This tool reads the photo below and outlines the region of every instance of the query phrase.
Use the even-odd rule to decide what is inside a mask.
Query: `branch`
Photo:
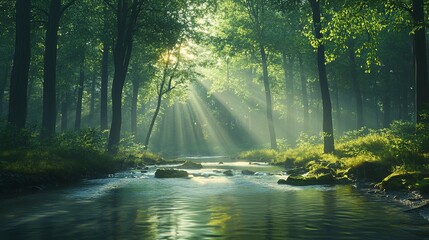
[[[390,2],[394,5],[392,6],[394,6],[399,9],[405,10],[406,11],[412,15],[413,15],[413,11],[412,7],[408,7],[405,3],[401,1],[402,2],[395,1]]]
[[[67,9],[73,5],[77,0],[71,0],[65,5],[64,6],[60,11],[60,15],[59,16],[61,17]]]
[[[42,13],[47,17],[49,17],[49,13],[45,10],[41,8],[37,7],[32,7],[37,11],[38,11]]]
[[[118,12],[118,10],[111,2],[107,0],[103,0],[104,3],[111,9],[116,13]]]

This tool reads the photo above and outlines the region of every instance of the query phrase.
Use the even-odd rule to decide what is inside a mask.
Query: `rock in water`
[[[187,172],[182,170],[168,169],[157,169],[155,173],[155,177],[158,178],[186,178],[188,177],[188,173]]]
[[[248,170],[242,170],[242,174],[245,175],[254,175],[255,173],[255,172]]]
[[[223,174],[227,176],[233,176],[233,174],[232,170],[226,170],[228,171],[224,171]]]
[[[195,163],[191,161],[186,161],[185,163],[177,167],[179,169],[201,169],[203,168],[202,164],[198,163]]]

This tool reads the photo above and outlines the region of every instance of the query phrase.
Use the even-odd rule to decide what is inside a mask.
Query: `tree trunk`
[[[101,79],[100,100],[100,126],[102,130],[104,130],[108,129],[108,116],[107,112],[108,102],[108,65],[109,54],[110,48],[106,40],[104,43],[103,41],[103,49],[101,67]]]
[[[339,90],[337,81],[334,81],[333,87],[334,101],[334,105],[336,116],[336,121],[337,133],[341,133],[342,132],[344,128],[342,124],[341,114],[341,110],[339,98]]]
[[[91,91],[90,111],[90,115],[89,118],[90,126],[94,126],[94,122],[95,110],[96,92],[95,90],[96,88],[96,74],[93,74],[91,84],[91,88],[90,93]]]
[[[0,119],[3,119],[4,109],[4,92],[7,87],[9,73],[10,69],[10,65],[7,63],[6,65],[5,63],[3,70],[4,72],[1,73],[0,84]]]
[[[155,122],[160,110],[162,99],[163,94],[162,93],[165,82],[163,81],[160,87],[160,90],[158,94],[157,103],[156,109],[150,123],[149,127],[144,144],[144,149],[147,150],[152,132],[154,127]]]
[[[301,56],[299,56],[299,64],[301,83],[301,89],[303,108],[303,124],[304,128],[302,129],[307,130],[309,127],[309,111],[308,100],[307,85],[307,81],[303,65],[303,61]]]
[[[69,92],[66,90],[64,94],[65,94],[63,101],[61,105],[61,131],[63,132],[67,131],[68,127],[68,113],[69,109],[68,108],[69,104],[69,100],[70,96],[69,97]]]
[[[61,0],[52,0],[50,4],[48,21],[45,40],[44,65],[43,97],[43,105],[42,122],[41,139],[49,139],[53,135],[55,131],[56,119],[56,76],[57,54],[57,50],[58,32],[60,16],[61,6]]]
[[[81,128],[81,124],[82,106],[83,91],[84,85],[84,72],[81,68],[80,72],[78,88],[77,100],[76,105],[75,125],[75,131],[79,130]]]
[[[323,127],[324,149],[324,153],[330,153],[334,152],[334,140],[332,118],[332,109],[330,96],[327,76],[326,72],[325,59],[325,54],[324,45],[319,42],[317,50],[317,56],[319,79],[320,85],[322,98],[323,112]],[[321,21],[319,1],[317,0],[309,0],[312,10],[312,15],[314,27],[314,33],[317,40],[320,41],[323,37],[321,30]]]
[[[31,0],[16,0],[16,29],[15,52],[10,84],[9,109],[8,122],[18,128],[24,128],[25,126],[27,114],[27,95],[28,79],[31,53],[30,34],[30,30]]]
[[[414,50],[415,72],[416,96],[416,119],[417,123],[425,122],[429,122],[429,116],[423,116],[428,114],[429,106],[429,97],[428,90],[429,92],[428,73],[427,65],[426,48],[425,23],[424,8],[424,0],[413,0],[413,19],[415,24],[419,28],[415,31],[414,38]]]
[[[363,117],[363,111],[362,94],[361,92],[356,69],[356,65],[355,54],[354,45],[353,41],[350,41],[348,45],[348,49],[350,64],[350,69],[352,84],[354,92],[356,108],[356,128],[359,129],[363,127],[364,126]]]
[[[385,75],[383,79],[382,103],[383,107],[383,126],[384,128],[388,128],[390,126],[391,120],[391,85],[393,74],[389,70],[385,70]]]
[[[262,62],[263,74],[263,79],[265,91],[266,101],[266,113],[268,125],[271,147],[273,149],[277,149],[276,136],[274,126],[272,108],[272,100],[269,82],[268,70],[266,53],[264,47],[261,43],[260,48],[261,58]]]
[[[294,120],[293,122],[294,114],[294,106],[293,85],[293,81],[292,64],[293,66],[292,58],[289,58],[289,63],[285,52],[283,52],[282,55],[282,63],[284,75],[285,88],[286,104],[286,136],[289,141],[290,139],[290,142],[294,142],[292,132],[294,128]]]
[[[133,89],[131,107],[131,131],[134,135],[135,137],[137,134],[137,106],[140,83],[139,79],[133,79],[132,83],[133,85]]]
[[[114,154],[118,152],[122,119],[122,92],[127,72],[132,49],[134,29],[141,7],[142,1],[133,1],[131,6],[128,8],[128,1],[124,0],[118,0],[117,11],[117,37],[114,52],[114,62],[115,70],[112,88],[112,120],[109,137],[108,146],[108,152]]]

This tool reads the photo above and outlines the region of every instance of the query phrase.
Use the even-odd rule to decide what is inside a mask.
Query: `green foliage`
[[[0,172],[5,172],[17,179],[13,179],[9,181],[11,185],[1,186],[7,190],[29,185],[67,183],[76,181],[85,178],[90,178],[102,176],[129,168],[146,164],[155,164],[160,162],[162,158],[154,153],[146,152],[142,152],[142,146],[127,147],[127,151],[122,150],[119,155],[113,156],[105,152],[105,148],[107,136],[106,132],[94,129],[86,129],[76,132],[70,132],[60,133],[56,135],[48,142],[38,142],[39,137],[36,130],[32,131],[27,129],[21,130],[17,130],[9,127],[3,127],[1,131],[0,168]]]
[[[276,150],[270,149],[259,149],[261,150],[256,150],[246,151],[238,154],[237,158],[242,159],[257,161],[271,161],[276,158],[276,157],[278,153]]]
[[[359,166],[366,162],[378,162],[385,164],[393,169],[400,167],[405,171],[413,171],[417,169],[428,169],[422,166],[428,163],[428,146],[429,130],[428,125],[422,124],[417,125],[407,122],[394,122],[389,129],[371,130],[365,128],[345,133],[337,143],[337,148],[335,154],[322,154],[322,144],[317,144],[318,138],[302,135],[298,141],[297,147],[280,152],[274,162],[279,163],[286,162],[288,159],[298,166],[304,166],[312,161],[336,162],[338,161],[342,162],[345,168]]]
[[[36,133],[28,129],[18,129],[8,124],[2,124],[0,127],[0,150],[12,149],[23,148],[29,147],[31,145]]]
[[[107,132],[98,130],[96,129],[89,128],[74,132],[68,132],[57,134],[53,139],[51,144],[59,149],[68,150],[77,152],[81,151],[86,152],[104,152],[105,146],[107,139]]]

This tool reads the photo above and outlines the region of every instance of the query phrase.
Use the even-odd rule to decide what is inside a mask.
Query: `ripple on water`
[[[325,187],[327,186],[297,187],[276,184],[281,175],[274,175],[279,171],[268,166],[255,165],[253,169],[264,174],[249,176],[240,174],[241,170],[249,168],[249,164],[245,162],[234,164],[222,164],[222,168],[215,164],[204,164],[203,170],[190,170],[193,175],[201,174],[188,179],[158,179],[153,177],[154,168],[147,173],[136,171],[127,171],[106,179],[89,180],[77,187],[55,191],[49,194],[35,194],[30,197],[3,203],[0,207],[0,239],[185,239],[423,239],[428,236],[427,224],[417,224],[415,220],[395,206],[361,194],[353,188],[348,186]],[[234,177],[224,176],[222,172],[225,168],[234,170]]]

